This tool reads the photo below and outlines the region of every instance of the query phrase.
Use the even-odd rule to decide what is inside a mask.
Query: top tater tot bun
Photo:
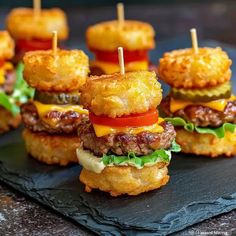
[[[231,76],[231,72],[230,67],[232,63],[227,54],[221,48],[217,47],[218,48],[199,48],[199,51],[196,55],[192,49],[175,50],[164,54],[163,58],[160,59],[159,64],[158,70],[160,78],[171,86],[177,88],[193,89],[197,88],[212,87],[216,86],[230,80]]]
[[[128,50],[141,50],[150,49],[154,48],[155,44],[154,39],[155,33],[153,28],[150,24],[142,22],[137,21],[125,20],[123,25],[119,25],[118,21],[110,21],[99,23],[89,27],[86,33],[87,44],[89,48],[94,49],[108,51],[112,51],[117,50],[117,47],[122,47]]]
[[[68,92],[80,89],[82,85],[86,82],[89,70],[89,66],[88,57],[83,51],[79,50],[62,50],[58,49],[56,54],[54,57],[52,50],[39,51],[35,51],[27,52],[23,58],[24,66],[24,78],[31,87],[36,88],[41,91],[62,92]]]
[[[0,31],[0,59],[2,60],[11,59],[14,55],[14,49],[15,45],[13,40],[10,35],[7,31]]]
[[[7,18],[6,25],[7,23],[7,28],[11,35],[16,39],[33,39],[31,38],[47,39],[51,38],[52,31],[57,31],[59,40],[65,40],[68,36],[68,28],[66,16],[64,12],[60,9],[56,8],[50,9],[42,9],[39,16],[35,17],[33,8],[14,8],[9,14]]]
[[[81,101],[84,107],[88,109],[97,115],[104,115],[113,118],[125,115],[133,114],[138,113],[143,113],[151,109],[155,109],[160,103],[162,98],[162,91],[160,83],[157,80],[155,72],[141,71],[137,72],[129,72],[124,75],[118,73],[110,75],[94,76],[90,77],[87,81],[82,90],[81,97]]]

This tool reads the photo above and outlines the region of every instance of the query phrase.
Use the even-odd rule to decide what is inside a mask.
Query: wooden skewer
[[[57,31],[53,31],[52,34],[52,47],[53,55],[56,56],[57,52],[57,44],[58,40],[57,39]]]
[[[123,48],[122,47],[118,47],[118,54],[120,69],[120,74],[123,75],[125,74],[124,58],[123,53]]]
[[[198,52],[198,44],[197,33],[195,28],[193,28],[189,31],[191,32],[192,46],[194,50],[194,53],[197,54]]]
[[[34,14],[35,18],[39,17],[41,10],[41,0],[33,0],[33,4]]]
[[[117,16],[119,25],[123,25],[124,21],[124,7],[123,3],[118,3],[117,6]]]

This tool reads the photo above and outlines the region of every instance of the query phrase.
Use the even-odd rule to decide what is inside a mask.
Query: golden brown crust
[[[44,91],[67,92],[79,90],[81,86],[85,83],[88,75],[89,69],[89,63],[87,55],[83,51],[79,50],[62,50],[58,49],[56,57],[54,56],[51,50],[41,51],[35,51],[27,52],[23,58],[24,66],[24,78],[28,83],[32,87]]]
[[[150,109],[155,109],[159,105],[162,98],[162,91],[160,83],[157,81],[155,72],[141,71],[137,72],[129,72],[124,75],[118,73],[110,75],[94,76],[90,77],[87,82],[83,88],[81,95],[81,101],[85,108],[91,111],[97,115],[105,115],[113,118],[115,117],[137,113],[142,113],[147,111]]]
[[[35,133],[25,128],[23,132],[23,136],[25,143],[27,152],[34,158],[41,162],[51,165],[52,164],[57,164],[63,166],[65,166],[71,163],[77,163],[76,150],[77,148],[81,147],[81,143],[80,138],[76,135],[49,135],[45,133]]]
[[[225,137],[220,139],[210,134],[200,134],[195,132],[191,133],[181,128],[179,128],[175,130],[177,134],[176,137],[176,142],[180,145],[181,145],[182,152],[187,153],[192,153],[198,155],[203,155],[208,156],[212,158],[222,155],[228,156],[229,157],[233,155],[236,155],[236,132],[232,133],[228,131],[226,132]]]
[[[158,71],[161,79],[170,85],[176,88],[190,88],[188,89],[195,88],[212,87],[223,83],[231,79],[231,72],[230,67],[232,63],[227,54],[221,48],[217,47],[218,48],[199,48],[199,53],[196,55],[192,49],[175,50],[164,54],[163,58],[160,59],[159,64]]]
[[[14,8],[9,14],[7,18],[6,25],[7,23],[7,28],[11,35],[16,39],[30,39],[34,38],[39,39],[50,39],[52,36],[52,32],[53,30],[57,31],[59,40],[65,40],[68,36],[68,28],[66,16],[64,12],[60,9],[56,8],[49,9],[45,9],[41,10],[39,17],[35,17],[34,12],[32,8]]]
[[[14,49],[15,45],[13,40],[10,35],[7,31],[0,31],[0,59],[3,60],[11,59],[14,55]]]
[[[89,27],[86,33],[86,38],[88,47],[99,50],[112,51],[117,50],[117,47],[122,47],[128,50],[140,50],[151,49],[155,47],[154,37],[155,33],[153,28],[150,24],[138,21],[125,20],[124,25],[119,27],[118,21],[112,21],[102,22]]]
[[[0,134],[4,133],[16,128],[20,125],[21,121],[21,117],[20,114],[13,116],[12,113],[7,110],[1,106],[0,107]]]
[[[90,192],[93,189],[98,189],[102,191],[109,192],[111,196],[118,196],[124,194],[133,195],[137,195],[141,193],[153,190],[159,188],[164,185],[166,185],[169,179],[167,167],[163,163],[162,167],[159,162],[158,164],[149,167],[145,167],[141,169],[129,166],[125,167],[106,167],[100,174],[87,170],[83,167],[80,177],[80,181],[86,185],[85,190],[86,192]]]

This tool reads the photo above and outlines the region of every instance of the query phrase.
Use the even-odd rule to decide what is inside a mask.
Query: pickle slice
[[[219,99],[230,98],[231,94],[231,86],[230,82],[225,82],[227,83],[224,83],[215,87],[210,88],[198,89],[180,89],[172,88],[171,91],[171,96],[177,99],[185,100],[195,102],[208,102]]]
[[[79,105],[80,103],[80,95],[78,92],[70,93],[60,93],[44,92],[36,90],[35,92],[34,99],[42,103],[47,104],[67,105],[65,104]]]

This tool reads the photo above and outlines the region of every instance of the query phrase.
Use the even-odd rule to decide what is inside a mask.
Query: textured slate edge
[[[69,201],[67,206],[66,206],[56,199],[52,200],[54,191],[62,191],[60,192],[70,191],[63,189],[55,189],[47,188],[35,189],[32,180],[29,188],[21,185],[15,181],[15,174],[19,178],[24,179],[24,181],[28,181],[30,179],[18,175],[18,174],[10,172],[3,167],[0,161],[0,180],[21,192],[33,198],[40,203],[49,207],[82,225],[89,229],[95,233],[105,235],[116,235],[127,234],[131,235],[135,234],[150,235],[164,235],[176,232],[181,230],[196,223],[198,223],[211,217],[228,212],[236,208],[236,193],[218,199],[214,201],[206,202],[195,202],[188,205],[176,212],[166,215],[161,222],[153,222],[141,227],[137,225],[127,225],[120,222],[115,218],[108,218],[100,214],[96,210],[91,208],[81,196],[79,202],[81,207],[75,208]],[[79,213],[82,208],[84,213]]]

